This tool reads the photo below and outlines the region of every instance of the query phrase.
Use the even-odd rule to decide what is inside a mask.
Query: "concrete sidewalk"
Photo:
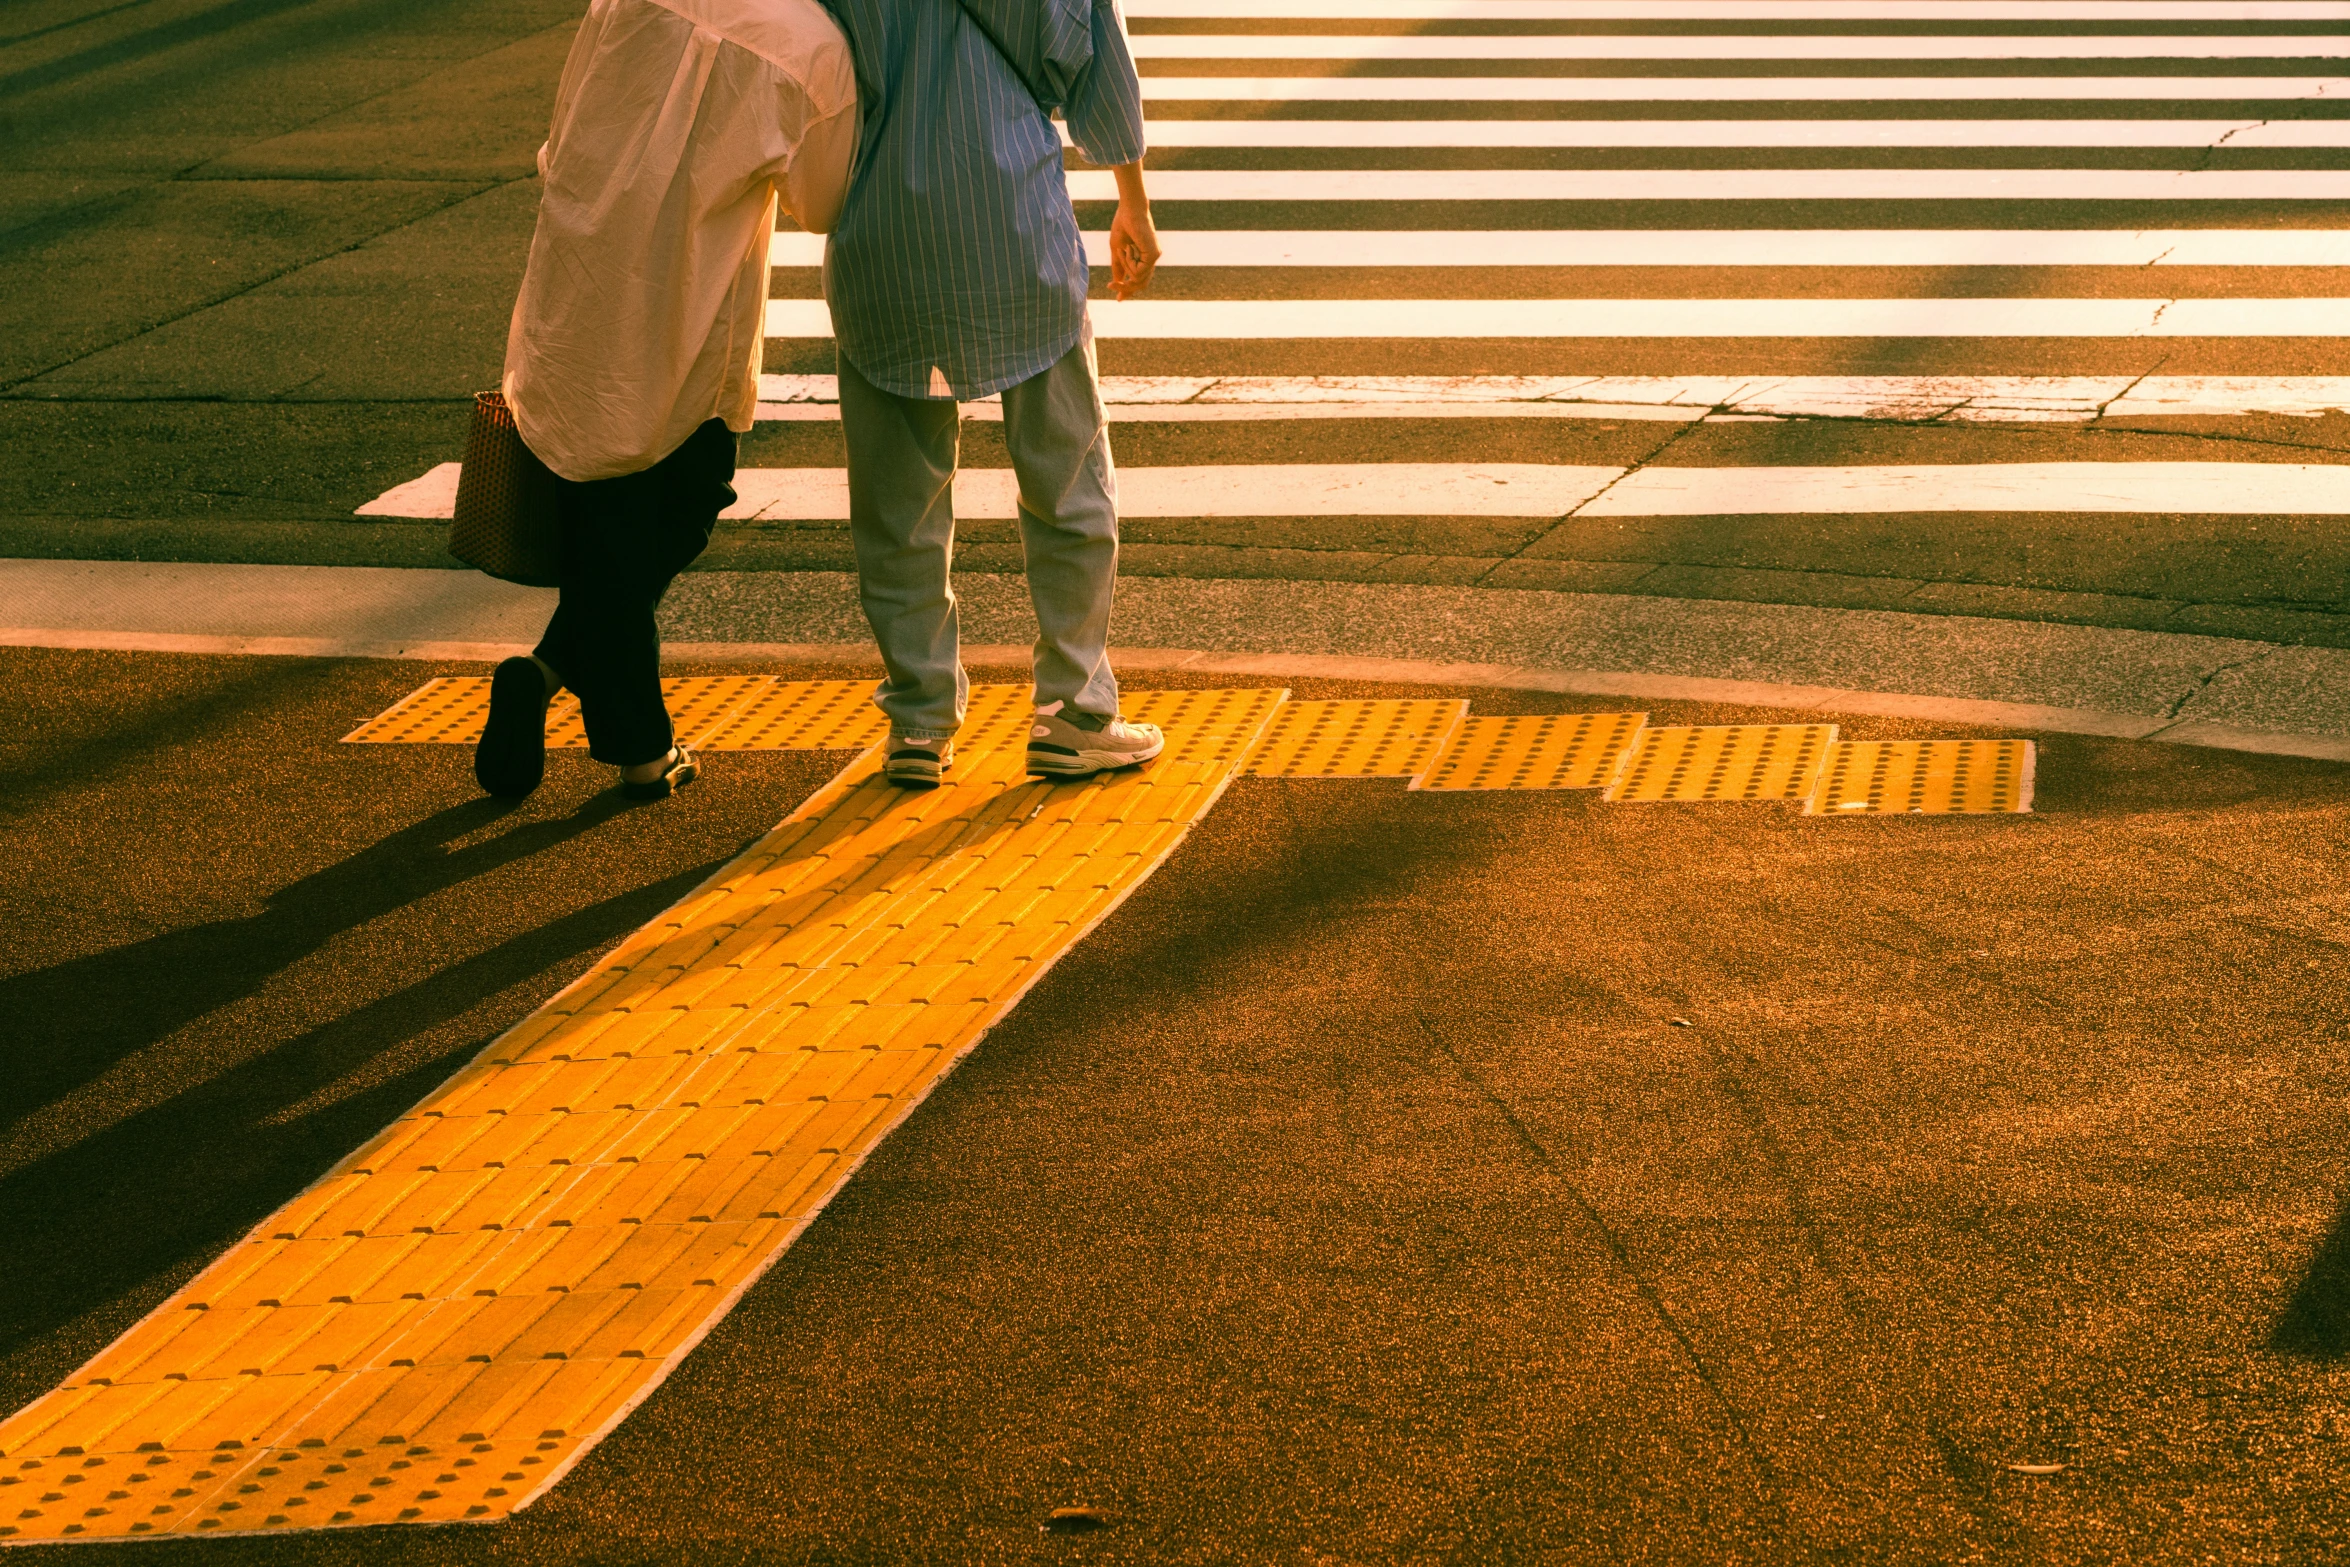
[[[1650,699],[1728,701],[1763,707],[1886,713],[2029,730],[2107,735],[2350,761],[2350,651],[2180,634],[2010,620],[1596,594],[1372,584],[1130,578],[1121,584],[1117,634],[1122,665],[1416,679]],[[0,641],[17,645],[484,659],[536,640],[553,596],[460,570],[0,561]],[[870,644],[848,575],[703,572],[680,577],[665,614],[674,655],[704,657],[752,647],[869,664]],[[975,657],[1012,660],[1034,633],[1024,586],[1016,577],[962,575],[965,635]]]

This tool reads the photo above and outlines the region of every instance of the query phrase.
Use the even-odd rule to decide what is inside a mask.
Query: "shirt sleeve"
[[[858,139],[859,119],[854,103],[806,126],[780,179],[783,203],[803,229],[816,234],[830,233],[844,204]]]
[[[1107,167],[1140,161],[1147,148],[1138,75],[1122,20],[1112,0],[1092,0],[1090,24],[1090,61],[1072,80],[1063,106],[1070,137],[1091,164]]]
[[[1023,85],[1043,98],[1046,109],[1061,109],[1073,140],[1091,163],[1107,167],[1137,161],[1145,149],[1139,81],[1121,16],[1112,0],[957,0],[993,43],[1005,53]]]

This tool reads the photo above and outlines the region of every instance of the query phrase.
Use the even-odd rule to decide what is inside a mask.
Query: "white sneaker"
[[[1035,712],[1027,752],[1028,772],[1063,777],[1082,777],[1105,771],[1139,766],[1157,757],[1164,748],[1164,735],[1156,725],[1132,723],[1113,717],[1092,730],[1072,721],[1056,702],[1051,710],[1039,709]]]
[[[952,765],[953,741],[946,739],[918,740],[892,734],[883,772],[890,782],[909,788],[929,789],[938,787],[946,770]]]

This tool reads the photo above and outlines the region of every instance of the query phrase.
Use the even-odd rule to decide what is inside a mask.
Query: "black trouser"
[[[558,480],[561,536],[560,600],[535,654],[558,672],[580,701],[591,758],[625,768],[665,756],[674,738],[659,682],[660,636],[655,612],[673,578],[704,551],[719,513],[732,504],[737,437],[714,418],[700,426],[677,450],[650,468],[616,478],[585,482]]]

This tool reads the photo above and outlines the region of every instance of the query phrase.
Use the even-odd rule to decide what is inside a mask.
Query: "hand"
[[[1112,293],[1120,301],[1147,290],[1161,254],[1139,163],[1118,167],[1117,171],[1120,201],[1109,232]]]

